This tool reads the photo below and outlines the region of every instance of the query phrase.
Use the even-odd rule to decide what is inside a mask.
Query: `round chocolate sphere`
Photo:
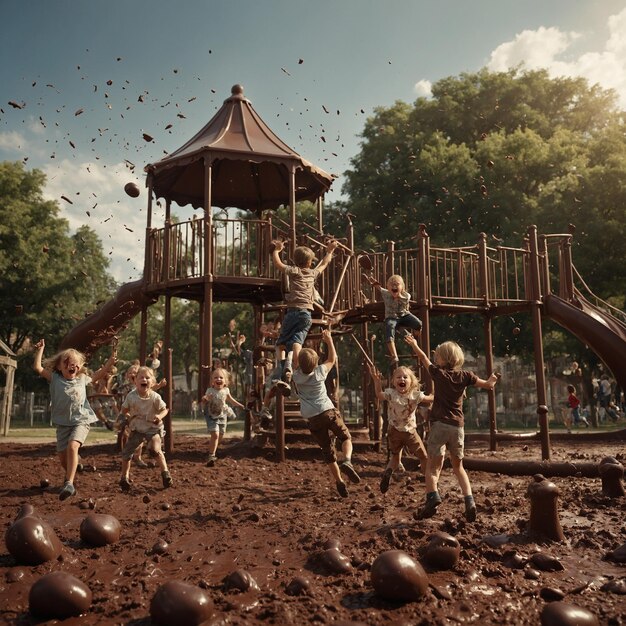
[[[72,616],[78,616],[88,611],[92,603],[92,592],[84,582],[66,572],[56,571],[45,575],[36,581],[32,586],[29,593],[29,610],[35,616],[48,619],[65,619]]]
[[[540,617],[542,626],[598,626],[599,622],[596,616],[586,609],[565,602],[557,601],[546,604],[542,610]]]
[[[351,571],[353,568],[349,558],[343,554],[336,548],[329,548],[318,553],[318,563],[326,572],[333,574],[342,574]]]
[[[169,581],[161,586],[155,593],[150,603],[150,615],[153,622],[158,626],[170,626],[174,624],[184,624],[190,626],[196,626],[211,617],[213,606],[207,594],[199,587],[178,581]]]
[[[310,595],[311,591],[311,587],[309,579],[305,577],[301,576],[296,576],[289,582],[285,589],[285,593],[291,596]]]
[[[460,557],[460,545],[457,539],[446,533],[439,531],[430,536],[428,543],[423,552],[423,560],[429,567],[439,570],[445,570],[453,568],[458,562]]]
[[[136,198],[140,195],[140,190],[137,184],[133,182],[129,182],[124,186],[124,190],[129,197]]]
[[[83,541],[91,546],[97,547],[115,543],[120,539],[121,531],[121,523],[114,517],[107,514],[102,514],[92,513],[85,518],[80,526],[80,536]]]
[[[372,564],[371,571],[371,579],[375,590],[378,595],[388,600],[409,602],[419,600],[428,590],[428,579],[422,565],[405,552],[400,550],[390,550],[379,555]]]
[[[246,571],[241,569],[233,572],[226,576],[223,580],[224,585],[227,589],[234,588],[243,592],[251,590],[259,590],[259,586],[253,577]]]
[[[32,515],[27,515],[16,520],[8,529],[5,536],[5,542],[8,550],[18,563],[26,565],[37,565],[57,558],[62,553],[62,545],[55,532],[48,523]]]

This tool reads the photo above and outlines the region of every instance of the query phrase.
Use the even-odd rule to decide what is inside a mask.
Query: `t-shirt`
[[[475,385],[478,379],[477,375],[470,371],[445,369],[431,363],[429,369],[434,385],[434,400],[431,412],[431,421],[440,421],[447,424],[460,427],[464,427],[463,400],[463,393],[468,386]]]
[[[387,407],[388,421],[389,426],[401,432],[409,432],[415,430],[417,426],[416,417],[416,410],[419,403],[424,399],[424,393],[416,388],[405,394],[399,393],[395,388],[386,388],[383,393],[388,403]]]
[[[72,426],[78,424],[88,424],[98,421],[96,416],[87,399],[86,388],[92,379],[82,373],[74,379],[67,379],[59,372],[55,370],[51,375],[50,385],[51,407],[51,420],[55,425],[66,426]]]
[[[317,268],[303,268],[287,265],[284,271],[290,282],[290,286],[289,290],[285,295],[285,301],[291,308],[295,308],[313,310],[314,294],[315,290],[314,285],[316,279],[320,272]]]
[[[293,380],[296,385],[300,402],[301,417],[308,418],[316,416],[328,410],[335,408],[333,403],[328,396],[325,383],[328,371],[325,365],[320,364],[309,374],[304,374],[300,369],[296,369],[293,374]]]
[[[124,401],[121,408],[129,410],[129,426],[131,431],[135,431],[143,433],[160,432],[162,429],[162,422],[154,423],[155,416],[167,406],[159,394],[153,390],[149,390],[146,397],[141,397],[135,388],[129,392]]]
[[[570,407],[570,408],[574,409],[578,407],[580,405],[580,401],[575,394],[569,394],[568,399],[568,403]]]
[[[393,297],[392,292],[386,289],[381,287],[380,290],[385,307],[385,319],[390,318],[395,319],[400,317],[409,312],[410,298],[410,294],[404,290],[397,298]]]
[[[230,394],[228,387],[222,387],[220,390],[210,387],[205,390],[205,396],[207,397],[206,408],[207,414],[214,419],[218,420],[219,423],[226,423],[229,415],[235,415],[227,404],[227,399]]]

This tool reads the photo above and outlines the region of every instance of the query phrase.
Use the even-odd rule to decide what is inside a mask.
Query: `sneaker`
[[[477,510],[475,502],[472,496],[465,499],[465,516],[467,521],[472,522],[476,521],[477,514]]]
[[[68,481],[65,481],[64,485],[59,494],[59,500],[63,501],[72,496],[76,493],[76,490],[72,483]]]
[[[162,474],[162,479],[164,488],[168,488],[172,486],[173,481],[169,471],[163,471]]]
[[[424,519],[429,518],[434,516],[438,508],[442,501],[440,496],[437,496],[427,499],[423,507],[418,511],[416,515],[417,519]]]
[[[129,492],[131,488],[131,484],[129,479],[126,477],[122,477],[119,482],[120,487],[123,492]]]
[[[217,459],[216,455],[209,455],[206,465],[208,467],[212,467],[214,466]]]
[[[361,481],[360,477],[354,468],[350,461],[345,460],[339,464],[340,471],[344,473],[349,479],[353,483],[357,484]]]
[[[143,459],[139,458],[138,459],[134,459],[135,465],[140,468],[145,469],[149,467],[148,465]]]
[[[386,493],[390,487],[390,483],[393,471],[392,468],[386,468],[382,476],[380,484],[380,489],[381,493]]]
[[[270,427],[273,420],[273,417],[268,407],[264,406],[258,414],[258,416],[260,419],[260,425],[262,429],[267,429]]]
[[[277,380],[274,384],[280,393],[285,397],[289,397],[291,394],[291,387],[289,383],[283,380]]]
[[[343,498],[347,498],[349,494],[348,495],[348,490],[346,484],[342,481],[337,481],[336,486],[338,492]]]

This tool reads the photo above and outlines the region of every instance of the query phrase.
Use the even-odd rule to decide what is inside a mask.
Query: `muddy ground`
[[[42,575],[59,570],[70,573],[90,586],[94,601],[86,615],[65,620],[63,624],[151,624],[150,601],[161,584],[175,579],[201,587],[214,604],[208,624],[460,624],[539,624],[541,611],[549,601],[560,599],[593,612],[600,624],[626,625],[626,565],[606,560],[606,555],[626,542],[626,502],[602,496],[600,478],[552,478],[560,491],[560,514],[566,540],[547,544],[528,539],[525,530],[531,508],[525,492],[533,477],[470,472],[478,508],[477,522],[465,523],[460,496],[450,469],[444,469],[440,488],[445,499],[435,518],[417,522],[412,515],[425,494],[415,460],[406,459],[407,472],[394,481],[385,496],[378,489],[386,454],[357,447],[353,459],[363,481],[350,487],[349,498],[341,499],[328,479],[317,451],[304,443],[290,444],[286,463],[275,463],[272,448],[255,449],[237,437],[226,441],[213,468],[206,467],[206,438],[180,435],[169,461],[175,485],[165,491],[157,469],[133,469],[133,490],[127,495],[118,488],[120,462],[113,443],[85,445],[82,454],[86,468],[77,478],[77,495],[62,503],[59,499],[60,475],[53,444],[33,445],[0,442],[0,513],[4,530],[8,529],[24,502],[33,505],[38,515],[52,526],[64,546],[60,558],[35,566],[19,564],[3,544],[0,556],[0,622],[7,624],[56,623],[34,618],[29,612],[29,589]],[[445,531],[461,543],[460,561],[451,569],[436,571],[425,565],[430,587],[420,600],[403,603],[382,599],[372,587],[370,566],[383,551],[401,548],[417,560],[434,531]],[[119,542],[92,548],[80,539],[80,524],[91,512],[111,514],[123,527]],[[554,444],[553,461],[598,462],[609,454],[624,462],[623,443]],[[468,449],[468,457],[540,460],[540,446],[507,445],[493,454],[483,447]],[[338,574],[315,558],[330,539],[338,543],[347,571]],[[557,558],[564,567],[561,571],[539,571],[526,561],[538,550]],[[237,570],[234,587],[223,580]],[[242,592],[250,576],[258,585]],[[43,489],[39,483],[47,478],[51,485]]]

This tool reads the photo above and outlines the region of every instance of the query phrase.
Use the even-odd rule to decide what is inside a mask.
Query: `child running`
[[[225,434],[228,418],[236,416],[228,404],[242,408],[246,408],[231,396],[228,386],[228,372],[222,368],[217,368],[211,372],[210,386],[206,390],[202,400],[207,428],[210,434],[209,447],[208,467],[213,467],[217,459],[216,453],[219,444]]]
[[[169,472],[164,454],[161,448],[162,439],[164,436],[163,419],[168,413],[167,406],[161,397],[152,388],[155,382],[153,369],[142,365],[137,371],[135,378],[135,388],[129,392],[124,401],[121,408],[122,413],[127,416],[130,433],[128,440],[122,451],[122,475],[119,483],[122,491],[127,492],[131,489],[130,472],[131,460],[136,449],[145,442],[152,445],[161,473],[164,489],[172,486],[172,478]]]
[[[410,368],[402,366],[395,369],[391,379],[392,386],[383,391],[381,384],[381,373],[374,367],[370,365],[369,370],[374,383],[376,397],[381,400],[388,401],[388,445],[391,456],[382,477],[380,485],[380,491],[385,494],[388,490],[393,472],[399,468],[402,450],[405,446],[411,454],[416,455],[419,459],[422,472],[426,473],[427,461],[427,454],[422,440],[417,431],[416,411],[419,404],[432,404],[434,395],[426,395],[419,388],[419,382],[415,374]]]
[[[422,321],[409,311],[411,294],[406,292],[403,278],[398,275],[391,275],[387,282],[387,289],[383,288],[378,281],[369,276],[365,275],[370,284],[378,290],[385,306],[385,323],[386,341],[391,361],[391,370],[395,369],[399,362],[395,341],[396,326],[411,329],[414,336],[419,337],[422,326]]]
[[[281,365],[282,374],[278,383],[284,395],[289,396],[293,368],[298,367],[298,356],[312,323],[311,312],[314,308],[315,296],[314,280],[325,270],[332,258],[333,252],[339,244],[334,239],[327,242],[326,255],[315,268],[311,268],[316,256],[311,248],[304,246],[295,247],[293,258],[294,266],[288,265],[281,260],[280,254],[286,244],[281,240],[272,241],[274,248],[272,254],[275,267],[290,279],[290,289],[285,295],[285,300],[288,307],[282,323],[280,334],[276,342],[276,363]]]
[[[464,428],[463,397],[466,387],[473,385],[483,389],[493,389],[498,379],[496,374],[492,373],[487,380],[480,379],[474,372],[460,369],[464,362],[464,354],[459,345],[452,341],[444,342],[437,347],[434,354],[434,365],[418,345],[414,337],[408,336],[404,339],[431,375],[434,385],[434,400],[431,412],[431,425],[427,440],[428,461],[425,474],[426,484],[426,502],[416,516],[420,519],[432,517],[442,501],[438,489],[438,480],[443,467],[445,448],[449,451],[452,468],[464,497],[466,519],[471,522],[475,521],[477,513],[470,482],[462,463],[464,452]]]
[[[64,484],[59,494],[60,500],[65,500],[76,493],[74,482],[79,462],[79,450],[87,438],[91,424],[99,421],[87,399],[86,386],[91,382],[96,382],[106,376],[117,360],[116,340],[112,345],[112,354],[105,364],[89,378],[82,371],[86,358],[81,352],[71,348],[63,350],[41,363],[46,341],[42,339],[35,344],[34,370],[50,383],[51,411],[51,422],[56,425],[57,451],[60,462],[65,472]]]
[[[319,357],[316,351],[310,348],[302,348],[299,357],[298,366],[293,377],[299,394],[301,415],[308,420],[308,426],[313,437],[322,450],[322,455],[339,494],[343,497],[348,497],[348,489],[341,477],[341,471],[354,483],[360,483],[360,478],[351,463],[352,447],[351,435],[344,423],[340,413],[328,396],[324,380],[336,362],[336,352],[330,331],[324,329],[321,341],[327,345],[327,356],[325,362],[318,364]],[[338,465],[335,447],[335,436],[341,442],[343,459]]]
[[[584,415],[580,415],[580,401],[576,395],[576,389],[574,385],[568,384],[567,389],[568,393],[567,404],[571,410],[571,412],[574,424],[577,425],[581,422],[584,423],[585,427],[589,427],[589,423]]]

